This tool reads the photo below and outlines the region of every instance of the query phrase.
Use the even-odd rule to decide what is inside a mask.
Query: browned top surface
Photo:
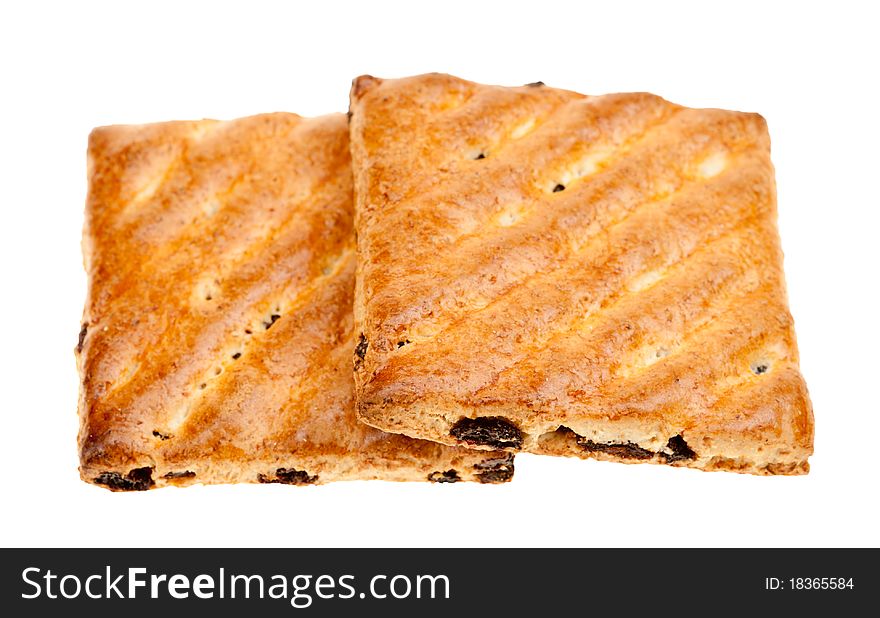
[[[355,316],[370,347],[357,377],[361,406],[424,403],[473,411],[498,405],[526,429],[535,424],[565,423],[572,418],[631,418],[743,438],[772,435],[795,446],[812,448],[812,412],[798,365],[796,343],[785,295],[769,139],[764,120],[756,114],[682,108],[651,94],[621,94],[591,97],[540,86],[508,88],[481,85],[437,74],[397,80],[356,79],[351,101],[359,265]]]
[[[289,452],[306,459],[320,455],[350,455],[368,462],[431,458],[451,449],[380,432],[355,421],[350,356],[353,348],[351,307],[355,264],[348,132],[344,115],[305,120],[293,114],[268,114],[228,122],[206,121],[98,128],[89,141],[89,181],[84,248],[89,287],[84,319],[88,326],[78,355],[82,378],[80,439],[83,465],[116,468],[159,460],[169,463],[206,459],[221,462],[284,459]]]

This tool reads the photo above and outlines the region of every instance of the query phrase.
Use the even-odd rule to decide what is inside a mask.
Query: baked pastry
[[[433,73],[394,81],[365,76],[354,80],[350,104],[358,265],[355,317],[358,340],[355,375],[359,418],[378,428],[453,445],[764,474],[806,474],[813,441],[813,417],[807,389],[799,371],[795,335],[787,305],[777,227],[774,178],[766,122],[756,114],[684,108],[647,93],[584,96],[535,83],[517,89],[482,85]]]
[[[244,482],[308,484],[347,479],[362,479],[500,482],[512,477],[513,463],[508,453],[487,453],[387,434],[355,421],[351,356],[354,348],[352,306],[355,266],[347,118],[341,114],[306,120],[283,112],[222,122],[212,120],[98,128],[91,134],[88,153],[89,185],[83,246],[89,289],[76,355],[81,376],[79,441],[82,479],[115,490],[139,490],[166,485]]]

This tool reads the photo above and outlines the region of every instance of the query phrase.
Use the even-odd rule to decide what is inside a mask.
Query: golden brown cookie
[[[309,484],[348,479],[362,479],[500,482],[512,477],[513,463],[508,453],[487,453],[388,434],[356,422],[350,357],[354,344],[352,312],[355,266],[348,125],[343,114],[305,120],[293,114],[268,114],[226,122],[212,120],[98,128],[89,137],[89,185],[83,245],[89,288],[76,357],[82,381],[79,401],[81,478],[115,490],[138,490],[167,485],[243,482]]]
[[[766,124],[759,115],[708,109],[688,109],[645,93],[586,96],[537,84],[516,88],[480,85],[445,75],[434,74],[396,80],[361,77],[354,81],[350,108],[358,263],[355,315],[358,344],[355,360],[359,418],[380,429],[455,445],[766,474],[805,474],[813,441],[813,418],[787,304],[777,228],[775,186]]]

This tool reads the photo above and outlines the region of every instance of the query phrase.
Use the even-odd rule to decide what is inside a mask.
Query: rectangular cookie
[[[646,93],[586,96],[537,84],[514,88],[481,85],[446,75],[432,74],[391,81],[365,76],[354,80],[350,105],[358,264],[355,317],[358,340],[355,377],[359,419],[383,430],[455,445],[762,474],[806,474],[813,443],[813,411],[799,367],[795,335],[787,304],[776,218],[775,184],[766,123],[759,115],[709,109],[687,109]]]
[[[280,112],[224,122],[211,120],[97,128],[90,136],[88,154],[89,184],[83,246],[89,286],[76,356],[81,378],[79,447],[82,479],[115,490],[141,490],[168,485],[245,482],[308,484],[357,479],[501,482],[512,478],[513,464],[509,453],[487,453],[388,434],[356,422],[351,361],[354,345],[352,309],[355,270],[350,159],[346,118],[340,114],[310,119]]]

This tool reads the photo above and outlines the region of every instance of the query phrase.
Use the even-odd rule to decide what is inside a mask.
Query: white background
[[[79,546],[879,546],[877,444],[880,433],[878,310],[878,179],[880,175],[877,18],[869,3],[673,2],[445,2],[432,6],[420,3],[164,3],[5,3],[0,12],[0,158],[0,249],[2,253],[0,455],[0,545]],[[482,82],[516,85],[534,81],[593,94],[647,89],[681,104],[758,111],[769,120],[778,182],[780,222],[791,305],[816,417],[815,454],[807,477],[773,478],[520,455],[514,482],[505,486],[341,483],[319,487],[219,486],[115,494],[79,481],[77,470],[77,378],[73,353],[85,291],[79,244],[86,184],[86,136],[95,125],[209,117],[228,118],[279,109],[312,115],[346,110],[350,79],[362,73],[393,77],[438,70]]]

